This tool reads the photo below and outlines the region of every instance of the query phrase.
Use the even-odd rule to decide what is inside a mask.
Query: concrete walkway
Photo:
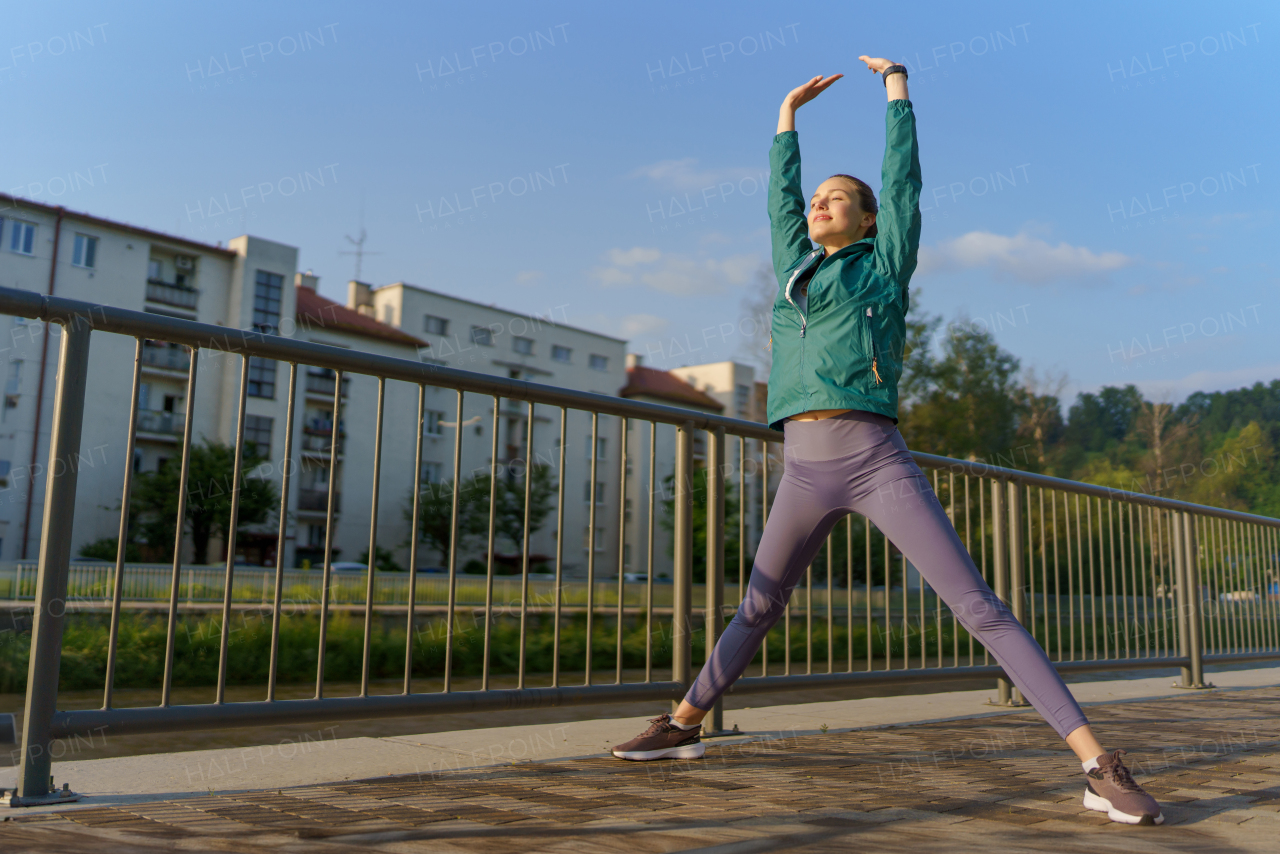
[[[193,796],[314,785],[390,775],[434,776],[446,772],[601,756],[614,744],[631,738],[647,726],[644,716],[375,738],[335,738],[336,727],[318,727],[295,738],[259,746],[75,761],[76,741],[63,743],[66,760],[53,763],[55,786],[65,782],[86,797],[78,804],[28,809],[22,813],[120,805]],[[1057,735],[1032,709],[993,707],[994,689],[761,707],[725,712],[725,728],[737,726],[741,734],[707,738],[708,744],[732,745],[753,742],[776,742],[797,737],[907,724],[1006,715],[1031,716],[1050,738]],[[1170,677],[1071,683],[1072,693],[1083,706],[1166,697],[1219,695],[1240,689],[1280,685],[1280,667],[1205,673],[1218,688],[1211,691],[1188,691],[1173,687]],[[17,768],[0,768],[0,787],[12,788],[16,783]],[[1071,754],[1062,744],[1063,761],[1069,766]],[[666,710],[656,704],[653,716]]]
[[[1116,697],[1122,693],[1172,693],[1163,686],[1109,685],[1090,700],[1090,721],[1108,743],[1131,751],[1125,762],[1164,809],[1165,825],[1146,828],[1117,824],[1081,805],[1085,781],[1078,763],[1034,710],[983,715],[975,709],[982,696],[938,695],[897,707],[898,717],[960,712],[952,719],[836,731],[834,722],[867,724],[839,703],[752,710],[768,730],[751,732],[752,741],[720,740],[698,760],[625,762],[598,754],[599,740],[629,736],[640,721],[469,733],[467,742],[372,739],[367,745],[314,741],[312,750],[285,759],[277,749],[221,772],[231,784],[327,769],[327,782],[233,791],[157,795],[153,778],[149,797],[42,812],[19,811],[0,825],[0,852],[80,854],[167,852],[285,852],[289,854],[608,852],[795,852],[902,851],[1160,854],[1167,852],[1275,851],[1280,817],[1280,687],[1241,687],[1137,699]],[[186,755],[182,773],[206,773],[229,754]],[[522,743],[542,761],[508,763],[495,748],[519,750]],[[354,780],[370,763],[359,748],[378,750],[377,776]],[[891,701],[863,701],[862,710],[889,717]],[[153,757],[155,772],[174,774],[173,759]],[[543,758],[576,750],[596,754],[585,758]],[[423,767],[434,756],[450,760],[433,771]],[[387,776],[388,763],[398,763],[410,772]],[[828,731],[801,729],[825,717]],[[124,759],[100,760],[120,770]]]

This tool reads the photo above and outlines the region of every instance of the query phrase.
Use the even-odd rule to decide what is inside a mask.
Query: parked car
[[[355,573],[361,573],[367,571],[367,565],[363,563],[348,561],[339,561],[331,563],[331,568],[333,572]]]

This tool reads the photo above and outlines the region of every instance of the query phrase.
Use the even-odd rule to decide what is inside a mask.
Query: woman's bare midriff
[[[807,421],[825,419],[845,412],[854,411],[851,409],[824,409],[820,410],[813,410],[795,415],[790,416],[788,420]]]

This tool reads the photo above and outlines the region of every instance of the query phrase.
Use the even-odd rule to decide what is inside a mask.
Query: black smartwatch
[[[891,74],[898,73],[902,73],[905,77],[909,77],[906,66],[898,64],[887,67],[882,73],[882,80],[887,89],[887,77]]]

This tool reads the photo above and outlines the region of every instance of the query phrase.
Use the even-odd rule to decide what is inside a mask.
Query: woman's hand
[[[885,69],[896,63],[883,58],[874,58],[864,55],[857,58],[864,62],[873,73],[881,73]]]
[[[837,74],[825,78],[821,75],[816,76],[806,83],[794,89],[784,98],[779,115],[778,133],[794,130],[794,118],[795,112],[799,107],[815,98],[836,81],[841,78],[844,74]]]
[[[894,74],[884,81],[888,100],[909,99],[905,74]],[[896,63],[884,58],[874,58],[864,55],[857,58],[864,62],[873,73],[880,73]]]

